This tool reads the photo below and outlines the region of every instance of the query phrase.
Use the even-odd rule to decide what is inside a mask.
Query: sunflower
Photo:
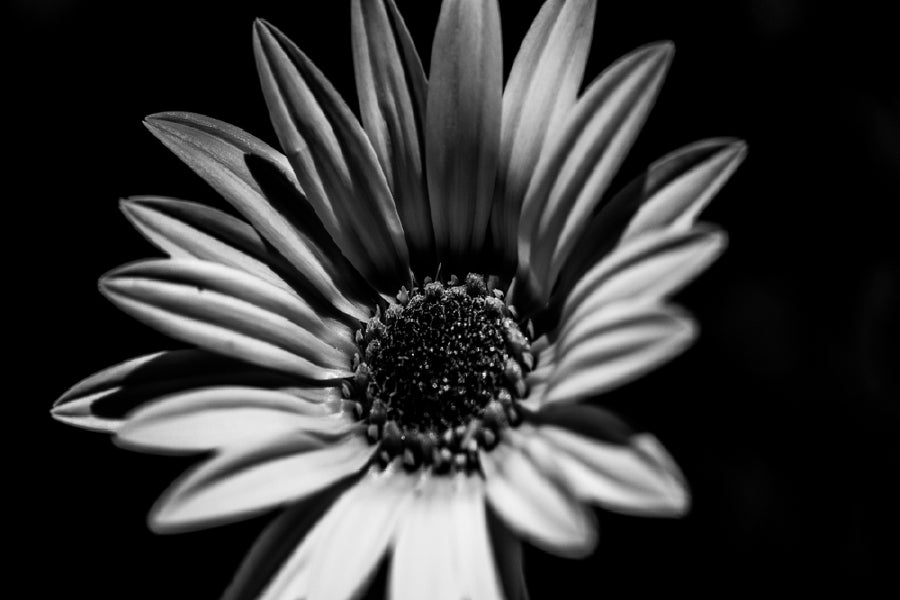
[[[349,598],[359,594],[387,555],[391,598],[491,598],[524,596],[521,539],[559,556],[585,556],[596,545],[593,505],[630,514],[677,517],[689,508],[689,492],[676,464],[654,435],[634,431],[595,399],[681,353],[697,334],[694,322],[666,299],[713,261],[724,247],[725,234],[695,218],[743,159],[746,146],[736,139],[707,139],[671,153],[614,195],[606,190],[653,104],[674,52],[670,42],[647,45],[618,60],[579,94],[596,8],[594,0],[547,0],[526,35],[504,86],[497,0],[443,0],[427,77],[394,0],[353,0],[351,24],[361,123],[323,75],[287,37],[264,20],[254,23],[253,42],[260,80],[282,153],[234,126],[193,113],[161,113],[147,117],[146,128],[224,197],[234,212],[170,198],[139,197],[122,200],[123,213],[140,232],[169,256],[127,264],[101,277],[100,291],[124,312],[195,348],[150,354],[101,371],[71,388],[54,404],[53,417],[76,426],[113,433],[119,446],[162,453],[206,453],[206,459],[167,490],[150,513],[149,524],[157,532],[186,531],[230,522],[282,507],[225,594],[232,598]]]

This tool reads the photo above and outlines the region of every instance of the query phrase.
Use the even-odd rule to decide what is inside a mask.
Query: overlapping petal
[[[292,264],[306,291],[318,294],[337,309],[355,318],[364,319],[370,315],[369,302],[373,294],[362,287],[355,272],[311,208],[286,158],[260,140],[231,125],[198,114],[169,112],[151,115],[144,121],[148,129],[192,169],[200,175],[230,203],[275,248]]]
[[[568,405],[552,414],[537,416],[540,424],[523,426],[516,434],[516,441],[542,471],[551,474],[578,498],[618,512],[656,516],[678,516],[687,511],[690,499],[682,473],[657,439],[650,434],[629,432],[624,438],[618,425],[614,431],[606,431],[598,436],[584,433],[605,428],[608,413],[596,407],[584,405]],[[566,425],[580,421],[577,433]]]
[[[529,29],[514,62],[503,94],[501,137],[496,193],[491,218],[494,246],[502,257],[503,270],[516,268],[517,236],[521,206],[546,138],[558,129],[575,103],[591,42],[597,0],[547,0]]]
[[[417,477],[391,471],[384,472],[372,471],[366,475],[339,499],[286,561],[258,600],[284,600],[298,598],[347,600],[357,596],[392,543],[398,526],[413,502]]]
[[[202,350],[192,349],[154,353],[134,358],[102,370],[86,378],[69,389],[54,404],[52,414],[54,418],[68,424],[96,431],[113,432],[122,426],[128,414],[134,409],[168,395],[210,386],[227,385],[253,386],[258,389],[292,389],[300,382],[285,373],[268,369]],[[303,388],[302,395],[310,400],[321,403],[340,398],[339,390],[335,399],[335,388]]]
[[[172,259],[142,261],[120,267],[101,278],[101,291],[121,309],[172,337],[223,354],[265,367],[280,370],[311,380],[330,380],[351,375],[348,359],[354,347],[349,328],[320,317],[306,304],[296,296],[249,274],[219,264],[196,260]]]
[[[574,323],[606,305],[631,298],[645,301],[660,300],[676,292],[709,266],[724,250],[726,238],[723,231],[707,226],[697,226],[690,230],[683,231],[675,229],[653,232],[624,241],[614,252],[591,268],[564,297],[561,318],[561,323]]]
[[[259,74],[272,122],[281,144],[309,200],[325,227],[344,254],[372,285],[381,292],[390,294],[409,281],[409,258],[402,226],[385,176],[371,143],[353,114],[330,83],[302,52],[277,29],[261,20],[254,24],[254,47]]]
[[[596,530],[590,513],[570,494],[537,468],[520,449],[508,444],[500,444],[492,452],[480,452],[480,462],[485,475],[485,486],[487,499],[494,511],[508,526],[522,537],[550,552],[564,556],[584,556],[592,550],[596,542]]]
[[[444,0],[432,48],[427,97],[425,144],[428,188],[432,219],[439,258],[453,268],[465,257],[476,256],[483,246],[491,210],[498,157],[502,95],[502,44],[497,0]]]
[[[166,533],[197,529],[248,518],[272,507],[301,499],[361,470],[371,458],[372,447],[347,424],[345,435],[324,437],[320,433],[294,432],[274,442],[267,441],[257,446],[224,452],[205,462],[175,483],[158,501],[151,512],[150,525],[155,531]]]
[[[680,149],[662,158],[596,210],[565,264],[561,268],[555,292],[555,298],[563,299],[585,272],[600,261],[618,245],[652,232],[671,228],[686,230],[692,227],[697,216],[739,165],[746,155],[746,145],[743,141],[727,138],[716,138],[697,142]]]
[[[414,267],[431,269],[434,261],[434,239],[425,178],[423,133],[427,83],[422,65],[410,36],[393,0],[352,0],[351,19],[355,74],[363,125],[386,176],[400,217]]]
[[[635,138],[655,99],[673,54],[673,46],[667,42],[642,48],[622,58],[602,74],[577,102],[559,134],[549,140],[549,145],[542,153],[524,201],[518,232],[519,267],[516,292],[537,309],[547,302],[561,264],[565,262],[612,178]]]
[[[552,359],[529,375],[543,384],[541,396],[531,398],[538,404],[558,402],[574,402],[600,394],[634,379],[682,352],[696,336],[696,328],[692,320],[676,308],[652,302],[646,303],[625,301],[612,304],[562,326],[557,340],[549,351]]]

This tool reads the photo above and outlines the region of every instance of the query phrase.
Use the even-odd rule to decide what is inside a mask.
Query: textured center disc
[[[394,420],[402,429],[437,433],[466,424],[494,399],[505,384],[504,367],[508,358],[503,331],[503,303],[490,295],[468,295],[462,286],[447,288],[438,283],[430,283],[420,293],[412,297],[402,311],[388,312],[384,319],[384,331],[373,352],[368,352],[371,377],[368,393],[384,402],[388,420]]]

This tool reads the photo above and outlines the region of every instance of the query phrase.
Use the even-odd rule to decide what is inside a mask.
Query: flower
[[[121,206],[130,223],[170,257],[126,264],[101,278],[100,291],[122,310],[195,349],[149,354],[99,372],[71,388],[54,404],[53,416],[66,423],[112,433],[120,446],[151,452],[211,454],[170,488],[151,511],[150,526],[158,532],[185,531],[242,519],[276,507],[288,507],[267,529],[227,592],[228,598],[348,598],[360,592],[384,556],[391,552],[390,588],[393,598],[490,598],[522,595],[520,538],[561,556],[583,556],[597,542],[590,504],[630,514],[677,516],[688,510],[689,496],[683,475],[655,436],[635,431],[592,400],[682,352],[697,333],[691,318],[666,300],[721,253],[726,236],[695,218],[741,161],[746,149],[738,139],[708,139],[676,151],[652,165],[642,177],[611,196],[606,189],[652,106],[673,54],[669,42],[645,46],[619,60],[579,94],[595,10],[594,0],[547,0],[525,38],[504,89],[497,1],[443,0],[428,79],[393,0],[352,1],[353,48],[362,125],[313,63],[279,31],[262,20],[254,24],[254,48],[262,86],[283,154],[231,125],[188,112],[148,116],[147,128],[226,199],[242,218],[192,202],[156,197],[129,198]]]

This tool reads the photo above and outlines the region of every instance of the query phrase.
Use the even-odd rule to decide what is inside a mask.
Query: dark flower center
[[[500,291],[491,288],[480,275],[470,274],[462,284],[452,277],[448,285],[426,279],[425,285],[408,292],[403,288],[397,297],[398,301],[371,319],[364,330],[357,333],[360,355],[354,380],[345,387],[345,394],[358,402],[357,414],[367,424],[366,433],[370,442],[380,444],[378,458],[384,465],[399,457],[410,470],[426,467],[438,472],[476,467],[479,449],[491,450],[505,426],[518,424],[519,414],[516,399],[525,395],[524,371],[532,365],[528,340],[520,330]]]

